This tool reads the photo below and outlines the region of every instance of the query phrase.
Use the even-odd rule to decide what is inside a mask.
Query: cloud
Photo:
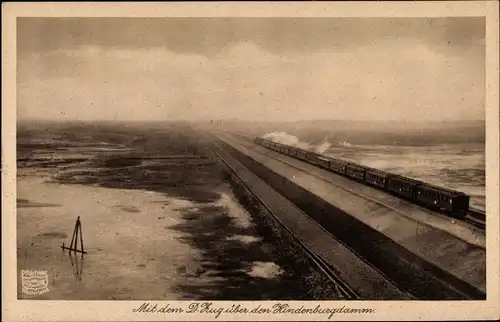
[[[473,52],[448,53],[434,50],[426,44],[410,39],[393,41],[381,41],[340,51],[327,50],[311,53],[277,54],[264,50],[251,42],[240,42],[209,58],[200,54],[185,54],[158,47],[154,49],[118,49],[90,46],[73,49],[62,49],[20,57],[18,63],[18,118],[95,119],[140,120],[205,119],[236,118],[246,120],[343,119],[371,119],[388,120],[417,119],[484,119],[484,57],[479,57]]]

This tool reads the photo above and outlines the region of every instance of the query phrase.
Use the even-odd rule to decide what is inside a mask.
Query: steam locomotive
[[[389,193],[429,208],[435,210],[444,212],[455,217],[461,218],[465,217],[469,209],[470,197],[464,193],[435,186],[416,180],[399,175],[393,174],[357,164],[334,158],[329,157],[310,151],[274,142],[259,137],[254,140],[256,144],[307,162],[323,168],[354,180],[385,191]]]

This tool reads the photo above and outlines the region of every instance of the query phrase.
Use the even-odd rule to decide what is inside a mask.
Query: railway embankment
[[[313,297],[320,299],[332,298],[345,299],[379,300],[384,299],[392,300],[411,299],[411,295],[402,291],[383,274],[371,265],[358,256],[304,213],[289,200],[280,194],[236,159],[226,148],[216,145],[214,151],[221,162],[228,170],[228,174],[233,190],[239,201],[254,217],[263,231],[262,233],[273,238],[277,246],[281,248],[283,252],[295,258],[296,262],[300,269],[307,270],[311,268],[317,271],[304,282],[309,284]],[[318,263],[319,258],[323,263]],[[335,279],[332,282],[332,274]]]
[[[344,257],[335,255],[335,247],[324,245],[327,239],[312,246],[325,248],[324,256],[334,255],[330,258],[348,284],[358,283],[366,266],[373,270],[368,275],[380,276],[394,285],[400,294],[409,294],[418,299],[485,299],[485,249],[469,243],[451,234],[407,217],[357,195],[351,195],[317,178],[313,178],[271,158],[253,148],[239,144],[226,138],[221,138],[220,143],[229,154],[279,194],[283,196],[331,235],[336,242],[344,247],[345,251],[355,255],[361,261],[369,265],[356,268]],[[288,225],[293,225],[295,220],[300,229],[304,216],[297,214],[289,219]],[[371,280],[365,276],[365,281]]]

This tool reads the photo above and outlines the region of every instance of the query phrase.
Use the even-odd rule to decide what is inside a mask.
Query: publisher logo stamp
[[[22,289],[23,293],[30,295],[40,295],[49,292],[48,285],[49,283],[47,271],[29,270],[22,270],[21,275]]]

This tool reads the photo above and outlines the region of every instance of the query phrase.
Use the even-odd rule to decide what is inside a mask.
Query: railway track
[[[337,226],[330,223],[328,219],[316,216],[318,208],[302,207],[295,204],[297,198],[292,197],[293,207],[299,210],[307,220],[312,221],[325,232],[334,238],[366,265],[369,271],[373,269],[374,276],[380,276],[381,280],[389,282],[383,289],[390,290],[392,285],[401,292],[394,298],[415,299],[433,299],[437,298],[462,299],[475,299],[484,298],[484,293],[476,288],[473,284],[456,277],[447,270],[428,262],[426,258],[418,257],[402,248],[401,253],[393,252],[390,246],[386,247],[383,242],[372,251],[373,240],[379,239],[369,237],[362,246],[356,240],[350,240],[354,233],[342,234],[343,229],[340,230],[340,237],[334,232]],[[339,297],[357,299],[357,293],[364,298],[363,292],[367,290],[365,282],[358,283],[354,276],[352,286],[341,281],[352,281],[345,276],[346,270],[352,272],[349,267],[363,271],[362,264],[351,265],[338,272],[335,260],[331,263],[330,252],[315,242],[311,246],[311,240],[306,236],[305,247],[299,242],[297,246],[304,249],[303,255],[310,260],[314,267],[318,267],[318,272],[327,277],[338,289]],[[234,177],[248,179],[240,165],[231,163],[233,159],[252,170],[254,164],[245,158],[246,153],[234,147],[234,143],[244,149],[252,149],[253,145],[246,141],[242,142],[234,138],[225,138],[219,135],[214,135],[214,144],[219,147],[222,154],[236,171],[241,171],[242,177],[238,175]],[[284,227],[286,231],[291,231],[285,227],[291,223],[292,232],[303,230],[297,224],[298,217],[294,218],[287,217],[288,211],[284,213],[272,207],[267,207],[266,202],[276,206],[273,202],[274,198],[266,194],[255,200],[261,203],[265,209],[275,209],[278,213],[270,212],[271,217],[277,217],[285,219],[283,223],[278,219],[277,224]],[[279,192],[286,192],[278,179],[278,186],[270,185]],[[382,261],[377,254],[379,250],[386,256],[395,256]],[[268,178],[266,172],[261,173],[257,168],[257,176],[264,180]],[[253,196],[252,188],[255,183],[243,181]],[[375,287],[372,291],[385,293],[379,287]],[[255,151],[264,155],[264,150]],[[244,158],[240,161],[240,154]],[[262,164],[262,169],[267,169]],[[300,167],[300,163],[294,166]],[[307,246],[313,247],[307,250]],[[328,266],[329,262],[334,266]],[[299,234],[300,238],[305,238]],[[295,240],[298,236],[293,236]]]
[[[360,299],[360,297],[350,286],[343,282],[332,267],[320,256],[310,249],[303,243],[301,241],[298,236],[291,231],[275,216],[273,212],[260,197],[257,196],[225,159],[221,156],[219,152],[214,149],[213,151],[216,156],[240,181],[252,195],[273,217],[280,225],[292,238],[300,247],[304,253],[311,262],[332,284],[339,299],[350,300]],[[221,150],[223,149],[216,144],[217,147]]]
[[[485,212],[482,211],[477,209],[471,208],[470,207],[468,213],[466,217],[462,219],[463,221],[468,223],[476,227],[480,228],[484,230],[486,229],[486,221]]]
[[[473,208],[469,208],[469,213],[464,217],[456,220],[460,221],[476,228],[480,230],[486,230],[485,214],[486,213],[478,209]],[[329,179],[302,168],[298,167],[283,159],[278,157],[271,153],[264,152],[263,154],[300,171],[328,182],[334,185],[338,186],[336,183]],[[340,186],[341,188],[357,195],[359,195],[372,201],[383,206],[390,208],[400,213],[401,211],[389,205],[387,205],[379,201],[357,192],[352,190],[346,189]],[[253,138],[240,134],[236,134],[246,140],[253,144]],[[229,136],[225,136],[231,140],[235,140]],[[324,168],[316,166],[318,165],[310,164],[322,169]],[[278,152],[272,151],[276,153]]]
[[[471,207],[470,206],[468,215],[479,220],[485,221],[485,212],[481,210]]]

